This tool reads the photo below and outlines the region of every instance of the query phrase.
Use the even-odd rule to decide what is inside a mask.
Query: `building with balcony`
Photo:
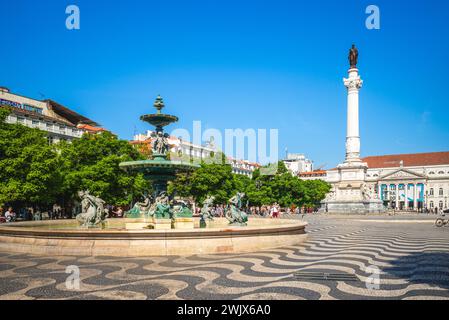
[[[200,161],[212,158],[220,151],[215,146],[212,141],[207,143],[206,145],[197,145],[181,139],[177,137],[169,136],[168,141],[172,147],[171,151],[175,157],[184,158],[195,161],[195,160]],[[254,163],[246,160],[241,160],[227,157],[227,162],[231,165],[233,173],[250,177],[251,177],[255,169],[262,167],[258,163]],[[130,141],[133,145],[147,145],[146,149],[149,149],[152,141],[152,131],[147,131],[147,134],[139,134],[134,136],[134,141]]]
[[[50,99],[44,100],[38,100],[12,93],[6,88],[0,86],[0,107],[9,108],[11,111],[6,120],[7,123],[18,123],[32,128],[36,128],[44,131],[48,133],[48,138],[50,142],[55,143],[63,140],[70,141],[76,138],[80,138],[85,132],[93,133],[95,132],[104,131],[95,121],[83,116],[68,108]]]

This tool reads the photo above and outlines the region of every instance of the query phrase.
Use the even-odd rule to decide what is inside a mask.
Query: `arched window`
[[[444,173],[444,171],[440,171],[437,173],[443,175]]]
[[[432,171],[428,173],[430,174],[428,175],[434,175],[436,173]]]

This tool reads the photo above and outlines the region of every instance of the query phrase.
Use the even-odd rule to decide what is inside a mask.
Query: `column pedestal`
[[[375,182],[369,184],[366,180],[366,174],[368,167],[367,163],[362,162],[360,158],[359,110],[359,92],[363,83],[356,68],[352,68],[348,70],[349,77],[343,80],[344,84],[348,91],[347,108],[347,121],[346,154],[345,161],[334,170],[328,172],[328,182],[332,184],[332,190],[325,200],[322,204],[321,212],[345,214],[357,214],[378,213],[385,212],[385,209],[375,190],[376,187]]]

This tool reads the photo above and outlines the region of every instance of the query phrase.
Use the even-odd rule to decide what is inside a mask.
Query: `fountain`
[[[172,161],[167,159],[170,148],[168,141],[168,134],[163,132],[165,127],[178,121],[178,117],[162,113],[162,110],[165,106],[162,97],[158,96],[153,104],[158,113],[145,115],[141,116],[141,120],[149,123],[156,128],[152,136],[153,140],[152,147],[152,159],[141,161],[134,161],[121,163],[119,167],[129,172],[138,172],[143,173],[145,178],[152,181],[154,192],[152,197],[148,197],[145,201],[145,205],[140,203],[127,213],[127,217],[138,217],[149,218],[152,220],[148,227],[154,229],[162,229],[181,228],[194,229],[193,213],[184,202],[171,203],[167,193],[167,187],[168,181],[174,180],[178,173],[192,171],[199,166],[195,164],[178,161]],[[142,224],[138,225],[129,224],[128,227],[133,229],[142,227]]]
[[[179,120],[177,117],[161,113],[164,106],[162,98],[158,97],[154,105],[158,113],[141,116],[141,119],[155,126],[152,159],[121,163],[119,167],[130,172],[140,172],[153,183],[154,194],[141,203],[137,203],[124,219],[104,219],[104,201],[93,196],[87,191],[79,193],[84,205],[83,211],[76,220],[58,220],[23,222],[0,225],[0,252],[25,253],[39,255],[88,256],[114,256],[119,257],[184,255],[253,252],[275,248],[294,246],[307,240],[305,229],[307,223],[298,220],[253,218],[249,221],[245,213],[241,211],[243,194],[239,193],[229,200],[226,218],[218,218],[211,215],[210,209],[213,203],[213,197],[207,198],[201,211],[201,218],[194,218],[186,203],[179,200],[175,202],[170,200],[167,193],[167,183],[175,178],[177,173],[195,170],[197,165],[180,161],[172,161],[168,159],[169,146],[168,135],[164,133],[164,127]]]

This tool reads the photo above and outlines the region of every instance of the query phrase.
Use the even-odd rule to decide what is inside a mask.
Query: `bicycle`
[[[437,227],[441,227],[448,226],[449,224],[449,219],[439,218],[435,221],[435,226]]]

